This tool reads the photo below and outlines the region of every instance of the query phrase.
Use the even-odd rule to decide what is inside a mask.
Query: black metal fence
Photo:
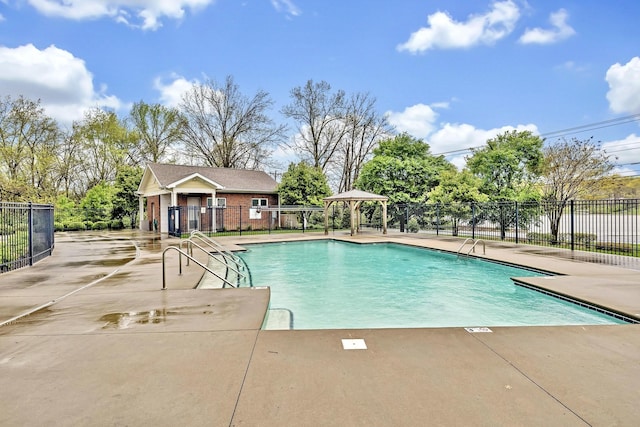
[[[33,264],[50,255],[54,247],[54,206],[48,205],[25,203],[0,202],[0,273],[9,271]]]
[[[388,210],[388,227],[407,233],[416,232],[455,237],[507,241],[522,244],[532,244],[572,250],[582,250],[640,257],[640,199],[618,200],[571,201],[565,203],[545,202],[503,202],[497,203],[407,204],[389,205]],[[243,206],[220,208],[169,207],[169,232],[175,236],[184,236],[194,229],[209,233],[237,235],[293,231],[320,231],[324,229],[324,209],[317,207],[286,206],[257,209]],[[382,229],[381,209],[378,203],[364,202],[361,208],[361,217],[359,221],[361,228]],[[328,214],[328,222],[330,230],[344,230],[350,227],[349,208],[334,204]]]
[[[394,205],[389,208],[390,224],[405,232],[421,232],[489,240],[499,240],[578,250],[595,251],[623,255],[640,256],[640,200],[636,199],[619,200],[569,201],[565,203],[549,202],[525,202],[430,204]]]
[[[214,207],[205,207],[182,206],[178,207],[169,207],[168,226],[169,234],[175,236],[185,236],[193,230],[198,230],[205,233],[215,233],[219,235],[238,235],[293,231],[319,231],[324,230],[324,221],[323,208],[315,206],[311,207],[299,206],[262,207],[238,206]]]

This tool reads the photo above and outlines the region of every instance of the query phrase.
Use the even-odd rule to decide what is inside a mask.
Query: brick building
[[[190,166],[150,163],[146,168],[138,189],[140,217],[140,228],[167,233],[171,230],[180,230],[185,233],[195,229],[203,231],[216,231],[238,229],[265,229],[278,221],[277,212],[262,212],[261,209],[278,206],[277,182],[265,172],[252,170]]]

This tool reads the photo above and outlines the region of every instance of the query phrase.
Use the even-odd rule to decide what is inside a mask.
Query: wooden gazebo
[[[328,235],[328,211],[332,203],[337,202],[348,202],[350,208],[351,230],[351,234],[352,236],[359,231],[360,225],[360,207],[362,202],[367,201],[376,201],[380,203],[382,208],[383,234],[387,234],[387,205],[388,197],[354,189],[349,191],[332,196],[323,199],[324,203],[325,235]]]

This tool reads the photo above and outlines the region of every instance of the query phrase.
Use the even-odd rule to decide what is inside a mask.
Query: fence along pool
[[[9,271],[34,264],[44,258],[51,255],[54,247],[54,207],[50,205],[27,203],[0,202],[0,273]]]

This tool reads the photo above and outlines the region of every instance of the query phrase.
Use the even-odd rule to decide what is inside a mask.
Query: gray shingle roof
[[[177,182],[196,173],[223,186],[225,190],[230,191],[249,192],[276,193],[277,182],[269,175],[263,171],[239,169],[192,166],[153,163],[149,163],[148,166],[158,180],[161,187],[165,187]]]

